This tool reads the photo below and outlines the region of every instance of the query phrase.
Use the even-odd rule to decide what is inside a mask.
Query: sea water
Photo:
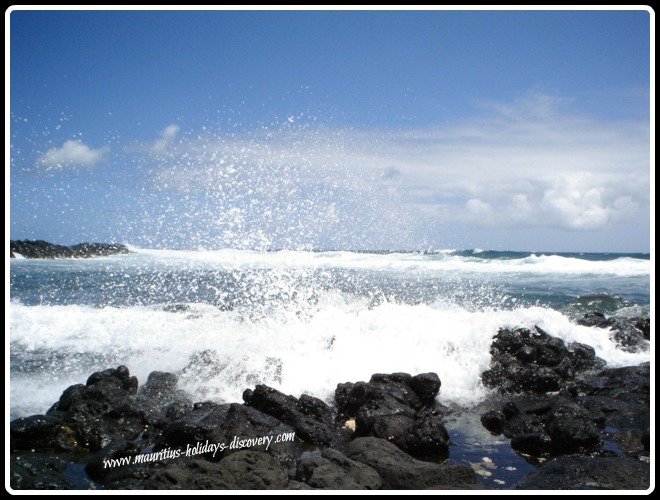
[[[196,401],[240,402],[243,390],[263,383],[295,396],[307,393],[331,402],[337,383],[366,380],[374,373],[407,372],[413,374],[432,371],[438,373],[442,382],[440,402],[468,406],[483,400],[490,392],[481,383],[480,374],[489,367],[491,338],[503,327],[530,327],[536,325],[567,342],[576,341],[591,345],[610,366],[633,365],[650,360],[649,348],[632,354],[618,349],[608,330],[577,325],[576,319],[589,311],[628,316],[648,316],[650,311],[650,259],[648,254],[566,254],[453,250],[420,253],[399,252],[202,250],[191,251],[132,248],[132,254],[90,259],[34,260],[12,258],[10,266],[10,418],[45,412],[69,385],[83,383],[92,372],[124,364],[143,384],[152,370],[178,373],[180,386]]]

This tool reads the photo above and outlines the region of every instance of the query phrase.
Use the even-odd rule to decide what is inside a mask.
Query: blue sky
[[[83,241],[117,241],[145,247],[411,249],[474,248],[569,251],[650,251],[650,15],[648,11],[46,11],[15,10],[7,13],[10,32],[10,145],[10,238],[37,238],[65,244]]]

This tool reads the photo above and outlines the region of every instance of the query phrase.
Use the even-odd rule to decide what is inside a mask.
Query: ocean
[[[439,400],[446,404],[473,406],[487,397],[490,391],[481,384],[480,374],[489,367],[491,339],[501,327],[541,327],[551,335],[591,345],[610,366],[636,365],[650,360],[650,350],[633,353],[619,350],[606,330],[578,325],[575,320],[591,310],[615,316],[649,316],[651,260],[648,254],[510,252],[471,250],[449,250],[423,253],[401,252],[204,250],[190,251],[132,248],[135,253],[90,259],[37,260],[16,258],[10,264],[10,360],[11,418],[46,412],[70,384],[83,383],[92,372],[124,364],[143,383],[153,370],[179,373],[179,386],[190,393],[195,401],[241,402],[243,390],[263,383],[297,397],[305,393],[330,401],[338,383],[369,379],[373,373],[438,372],[442,382]]]

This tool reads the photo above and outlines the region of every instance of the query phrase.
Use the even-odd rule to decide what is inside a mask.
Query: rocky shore
[[[15,259],[17,254],[24,258],[35,259],[87,258],[131,253],[126,245],[110,243],[82,243],[70,246],[57,245],[41,240],[10,240],[10,257]]]
[[[85,383],[69,387],[45,414],[16,419],[10,424],[10,486],[16,490],[49,489],[205,490],[209,489],[340,490],[469,490],[502,487],[512,489],[591,489],[644,490],[650,488],[650,364],[609,369],[587,344],[568,344],[537,327],[533,329],[501,329],[493,339],[491,367],[483,375],[483,384],[494,389],[493,396],[476,408],[450,408],[437,400],[441,382],[437,374],[374,374],[370,380],[338,384],[332,405],[308,395],[292,396],[262,384],[244,391],[242,403],[193,402],[178,386],[178,374],[153,371],[141,387],[125,366],[92,374]],[[460,450],[468,444],[455,429],[462,418],[481,421],[482,432],[500,440],[511,453],[529,466],[531,471],[511,484],[484,481],[494,470],[491,446],[476,450],[481,464],[465,459]],[[622,324],[604,327],[637,330],[643,341],[644,330],[622,320]]]

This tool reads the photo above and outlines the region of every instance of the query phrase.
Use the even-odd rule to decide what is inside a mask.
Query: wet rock
[[[338,384],[335,394],[335,400],[339,412],[350,417],[356,417],[359,409],[369,403],[378,402],[391,408],[399,407],[404,411],[421,409],[424,405],[420,398],[410,384],[413,377],[405,373],[396,373],[392,374],[374,374],[368,383],[364,382]],[[418,388],[424,385],[418,382]]]
[[[217,462],[215,463],[200,459],[185,462],[180,465],[164,469],[154,473],[142,484],[142,488],[148,490],[225,490],[232,489],[233,481]]]
[[[528,404],[522,410],[513,402],[508,402],[499,410],[493,409],[483,414],[481,418],[483,426],[495,434],[502,434],[511,439],[511,447],[519,452],[535,456],[540,456],[551,453],[555,454],[593,451],[600,443],[600,432],[596,425],[594,415],[576,402],[556,397],[547,401]]]
[[[59,401],[47,412],[48,416],[60,419],[62,423],[58,426],[56,439],[59,447],[74,450],[98,451],[115,439],[133,439],[143,431],[148,422],[143,411],[137,407],[135,397],[138,385],[137,378],[130,376],[128,368],[121,366],[116,369],[111,369],[92,374],[85,385],[74,385],[64,391]]]
[[[188,444],[201,442],[206,439],[208,431],[202,426],[197,423],[187,421],[181,419],[167,425],[162,431],[161,435],[157,441],[157,449],[169,447],[184,447]]]
[[[178,401],[166,405],[159,409],[150,413],[147,417],[149,425],[155,429],[161,430],[169,424],[181,418],[191,411],[193,407],[192,404],[182,401]]]
[[[442,415],[437,406],[435,399],[440,388],[440,380],[436,373],[426,373],[414,376],[404,373],[374,374],[368,382],[339,384],[334,396],[340,412],[344,415],[355,417],[355,436],[371,436],[386,439],[408,453],[420,458],[431,456],[445,456],[448,451],[449,437],[443,422]]]
[[[75,485],[65,477],[65,471],[69,463],[68,460],[53,456],[25,455],[27,456],[13,456],[10,461],[9,476],[9,484],[12,489],[19,490],[71,490],[75,488]]]
[[[643,363],[637,366],[604,369],[595,373],[590,373],[582,375],[575,380],[573,385],[580,396],[598,396],[649,407],[650,403],[650,363]]]
[[[504,426],[507,418],[502,411],[493,409],[488,411],[481,416],[481,422],[484,427],[490,432],[496,435],[504,433]]]
[[[597,311],[586,313],[583,317],[577,320],[577,324],[584,326],[592,327],[605,328],[609,328],[614,325],[614,321],[608,318],[602,313]]]
[[[644,451],[644,445],[642,441],[644,431],[641,432],[637,431],[615,431],[606,433],[606,438],[616,444],[620,451],[629,454],[636,454]]]
[[[10,425],[10,445],[13,450],[45,450],[56,448],[57,444],[56,435],[62,422],[61,418],[45,415],[33,415],[33,416],[21,418],[12,421]]]
[[[530,392],[535,393],[557,392],[570,381],[574,379],[577,373],[602,367],[604,363],[589,346],[573,342],[567,347],[561,339],[553,337],[537,326],[532,330],[521,328],[513,330],[501,329],[493,340],[490,351],[492,357],[489,369],[482,374],[482,380],[487,387],[496,388],[501,392],[510,394]]]
[[[335,411],[328,405],[320,399],[305,394],[301,395],[296,404],[296,409],[300,411],[303,414],[319,422],[329,425],[333,425],[337,416]]]
[[[87,395],[98,396],[99,399],[106,399],[110,400],[114,397],[117,401],[123,401],[127,395],[133,395],[137,393],[138,381],[136,377],[130,375],[128,368],[124,366],[120,366],[116,369],[108,369],[101,372],[94,372],[88,379],[85,385],[88,388]]]
[[[170,395],[177,393],[177,375],[154,371],[141,389],[125,367],[93,373],[85,383],[69,387],[47,414],[18,419],[10,424],[11,448],[27,456],[11,456],[10,482],[21,488],[87,488],[78,477],[72,484],[69,467],[84,467],[56,456],[62,449],[77,451],[66,456],[87,457],[87,474],[108,489],[242,489],[261,488],[284,489],[471,489],[479,487],[473,469],[460,465],[440,465],[437,459],[447,454],[450,440],[443,421],[444,409],[434,400],[440,379],[430,373],[415,377],[402,373],[374,375],[369,382],[339,384],[336,397],[341,403],[341,415],[318,398],[304,395],[297,399],[263,385],[245,392],[245,404],[220,405],[210,402],[171,401]],[[560,394],[520,394],[487,409],[481,419],[486,429],[509,437],[514,450],[535,456],[589,452],[589,459],[621,459],[613,451],[648,460],[650,413],[650,364],[614,369],[579,371],[578,362],[596,358],[591,348],[577,343],[562,348],[556,340],[540,345],[524,342],[501,350],[514,360],[532,360],[534,370],[550,370],[563,377],[568,368],[576,371],[573,381],[563,381]],[[108,468],[107,461],[178,449],[205,443],[224,443],[227,448],[213,455],[208,452]],[[323,433],[325,428],[335,449],[313,450],[299,438],[299,433]],[[598,475],[591,483],[579,474],[567,484],[606,488],[619,483],[617,477],[608,483]],[[347,416],[354,416],[355,440],[347,442],[350,431],[336,427]],[[531,484],[555,484],[558,475],[527,477]],[[264,438],[289,435],[296,440],[269,444]],[[48,453],[49,459],[25,451],[39,448]],[[599,450],[602,436],[610,444],[609,450]],[[301,459],[303,451],[322,454]],[[564,468],[570,462],[552,462]],[[511,340],[520,342],[519,335],[514,333]],[[638,471],[643,481],[644,466]]]
[[[158,410],[164,406],[175,403],[191,404],[192,403],[185,391],[177,389],[178,381],[178,375],[166,372],[154,371],[149,374],[147,381],[140,390],[139,395],[142,400],[147,400],[154,410]]]
[[[582,372],[599,368],[603,368],[605,364],[603,360],[596,357],[594,349],[588,345],[576,342],[572,342],[567,345],[568,351],[568,356],[576,372]]]
[[[233,480],[232,489],[256,489],[260,490],[273,489],[284,489],[288,481],[285,469],[281,463],[271,456],[265,453],[256,451],[240,451],[223,459],[220,463],[222,470],[227,472]]]
[[[204,442],[212,434],[215,429],[224,423],[229,407],[225,405],[220,405],[216,403],[204,402],[195,404],[187,410],[183,407],[172,405],[168,406],[169,414],[177,416],[172,420],[163,419],[158,423],[162,428],[159,437],[155,440],[156,450],[164,449],[168,447],[185,447],[189,444],[193,445],[198,442]],[[167,422],[163,424],[163,420]]]
[[[591,312],[586,314],[581,318],[577,320],[578,324],[585,326],[607,329],[611,332],[611,336],[619,349],[629,352],[636,352],[648,350],[648,340],[650,340],[650,318],[607,317],[599,312]]]
[[[420,457],[435,456],[447,456],[449,448],[449,437],[441,415],[436,411],[430,410],[416,414],[412,417],[404,415],[380,415],[372,417],[368,432],[362,430],[361,434],[377,437],[388,440],[404,451],[414,456]]]
[[[143,484],[144,489],[173,490],[277,490],[286,488],[288,481],[285,469],[276,459],[265,453],[254,451],[239,451],[216,463],[205,460],[191,460],[155,473]]]
[[[355,419],[356,425],[356,436],[366,436],[373,431],[376,425],[380,420],[382,425],[384,420],[391,420],[393,426],[397,423],[405,429],[409,428],[414,421],[416,413],[412,408],[394,397],[385,393],[379,393],[372,396],[372,399],[365,400],[362,406],[357,410]]]
[[[349,445],[347,455],[351,459],[366,464],[376,470],[381,478],[383,489],[424,489],[436,486],[453,486],[472,485],[477,483],[476,476],[471,467],[460,465],[442,465],[420,461],[415,459],[384,439],[367,437],[354,439]]]
[[[246,391],[243,396],[246,403],[255,408],[278,419],[294,428],[298,436],[305,441],[314,444],[330,444],[336,436],[337,430],[332,423],[334,419],[332,410],[320,400],[308,396],[301,402],[296,398],[282,393],[265,385],[257,385],[254,391]],[[321,420],[315,419],[312,415],[318,416]],[[304,410],[307,414],[300,410]]]
[[[444,423],[442,414],[438,410],[430,409],[424,409],[417,414],[412,431],[411,438],[402,449],[413,455],[421,457],[428,456],[447,456],[449,452],[449,435]]]
[[[229,407],[222,425],[217,426],[206,434],[206,438],[213,442],[226,444],[231,447],[223,451],[223,457],[241,450],[239,448],[230,446],[236,437],[240,440],[257,439],[266,436],[290,435],[296,432],[292,427],[283,423],[275,418],[249,406],[236,403],[232,403]],[[265,444],[258,446],[257,451],[267,452],[282,462],[291,463],[301,456],[300,441],[296,435],[296,439],[277,443],[273,441],[267,449]],[[219,454],[215,459],[223,458]]]
[[[567,456],[557,458],[542,466],[539,470],[528,475],[515,485],[515,489],[546,490],[576,490],[593,489],[616,490],[644,490],[649,488],[650,482],[650,473],[648,464],[636,459],[625,457],[610,457]]]
[[[550,452],[552,441],[548,435],[542,421],[534,417],[525,415],[525,416],[516,417],[516,421],[504,432],[511,435],[511,447],[517,451],[535,456],[540,456]]]
[[[520,410],[518,406],[517,406],[515,402],[510,401],[510,402],[505,403],[503,407],[502,408],[502,412],[506,419],[509,419],[519,414],[520,414]]]
[[[289,480],[289,481],[285,489],[287,490],[298,491],[305,490],[305,491],[314,489],[312,487],[305,483],[294,480]]]
[[[545,420],[545,427],[552,443],[552,452],[557,453],[568,453],[582,450],[589,451],[600,444],[600,433],[593,420],[593,416],[577,403],[567,402],[559,402],[552,407]]]
[[[618,348],[627,352],[639,352],[648,350],[648,343],[644,336],[643,332],[638,329],[635,325],[621,322],[618,322],[614,328],[613,338],[615,341]]]
[[[438,394],[441,387],[441,382],[439,376],[435,373],[424,373],[413,376],[410,380],[410,386],[424,404],[432,404]]]
[[[380,477],[374,469],[362,463],[352,460],[335,450],[327,448],[323,451],[322,456],[306,458],[297,465],[296,479],[303,482],[316,489],[348,490],[378,490],[382,484]]]
[[[92,457],[85,466],[86,473],[93,479],[99,481],[107,480],[111,476],[115,476],[111,479],[124,478],[134,466],[130,463],[123,465],[116,465],[120,459],[131,460],[133,456],[139,453],[139,449],[136,444],[128,442],[124,440],[115,440],[110,443]]]

